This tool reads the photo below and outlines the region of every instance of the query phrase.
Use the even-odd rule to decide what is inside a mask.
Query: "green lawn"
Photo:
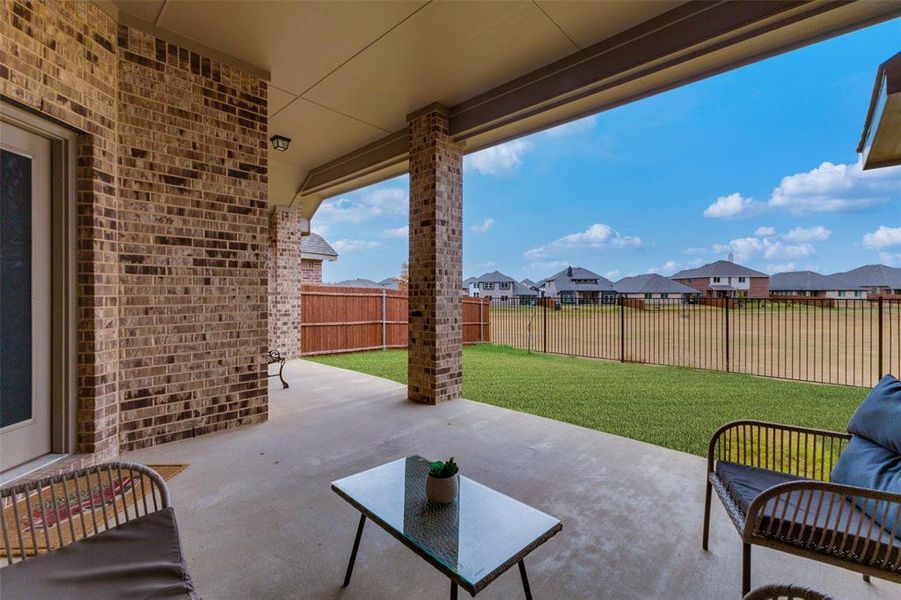
[[[721,425],[735,419],[748,418],[844,431],[848,419],[867,393],[865,389],[783,381],[750,376],[672,367],[626,364],[552,355],[533,354],[503,346],[482,345],[465,347],[463,395],[468,399],[547,417],[703,456],[712,432]],[[396,350],[313,357],[308,360],[362,372],[404,383],[406,379],[406,351]]]

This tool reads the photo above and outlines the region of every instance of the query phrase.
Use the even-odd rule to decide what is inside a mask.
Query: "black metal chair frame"
[[[273,377],[278,376],[283,386],[283,389],[288,389],[289,385],[283,377],[283,371],[287,358],[281,356],[280,352],[277,350],[269,350],[267,360],[267,365],[277,364],[279,365],[279,369],[277,373],[268,374],[269,377]]]

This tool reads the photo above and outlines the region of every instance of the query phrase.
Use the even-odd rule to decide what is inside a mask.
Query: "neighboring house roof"
[[[694,269],[690,269],[682,270],[670,277],[675,280],[684,279],[714,277],[768,277],[767,274],[737,264],[727,260],[719,260]]]
[[[812,271],[800,271],[798,272],[789,272],[777,273],[771,276],[770,281],[770,291],[821,291],[834,289],[835,281],[831,280],[829,276],[820,274]]]
[[[350,287],[357,287],[376,288],[380,287],[379,283],[369,279],[361,278],[346,280],[331,284],[330,285]]]
[[[497,271],[488,272],[478,277],[474,278],[474,282],[481,283],[500,283],[502,282],[515,283],[515,279]]]
[[[883,287],[897,289],[901,288],[901,269],[879,264],[867,265],[848,271],[834,274],[829,276],[846,286],[844,289],[879,287]]]
[[[308,259],[328,260],[333,261],[338,258],[338,254],[330,244],[322,237],[314,232],[301,237],[301,257]]]
[[[537,286],[536,282],[533,281],[527,278],[523,279],[520,283],[528,287],[533,288]]]
[[[643,274],[630,277],[625,277],[614,283],[614,288],[616,292],[624,294],[639,293],[674,293],[700,295],[700,292],[694,288],[681,284],[658,274]]]
[[[469,277],[463,281],[463,286],[468,286],[476,282],[478,278],[474,277]]]
[[[539,287],[545,286],[548,282],[553,282],[557,293],[582,291],[591,292],[615,292],[611,281],[595,273],[583,268],[570,266],[566,269],[539,282]],[[577,282],[573,280],[594,280],[597,282],[585,283]]]
[[[864,266],[848,271],[824,275],[811,271],[787,272],[775,274],[771,278],[770,289],[774,291],[817,291],[840,290],[855,290],[874,287],[896,289],[901,289],[901,269],[877,264]]]
[[[514,282],[513,289],[513,295],[518,296],[537,297],[538,293],[530,287],[523,284],[519,282]]]
[[[395,277],[389,277],[378,282],[379,287],[387,288],[392,289],[398,289],[402,279]]]

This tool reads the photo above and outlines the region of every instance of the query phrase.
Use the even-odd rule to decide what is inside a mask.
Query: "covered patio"
[[[339,587],[359,515],[328,488],[331,481],[407,455],[456,456],[466,475],[563,520],[563,531],[526,558],[536,596],[548,598],[713,598],[738,596],[741,584],[740,541],[717,504],[709,553],[700,550],[705,462],[694,456],[461,399],[462,353],[463,155],[898,16],[901,6],[890,2],[234,2],[95,0],[5,0],[0,9],[0,115],[4,127],[40,149],[34,154],[2,139],[14,175],[49,193],[17,188],[15,200],[36,211],[14,223],[18,232],[56,241],[34,257],[44,294],[21,294],[17,371],[24,375],[2,399],[17,398],[16,432],[24,422],[35,435],[3,433],[3,480],[30,479],[121,459],[147,464],[187,463],[190,467],[169,482],[191,573],[203,598],[433,598],[447,594],[447,580],[375,526],[366,530],[351,587]],[[277,389],[266,376],[268,350],[293,359],[300,355],[301,241],[323,200],[409,172],[409,386],[295,360],[285,370],[291,389]],[[753,584],[782,581],[811,585],[848,598],[897,598],[897,586],[767,550],[757,550]],[[518,597],[522,590],[514,569],[486,588],[486,598]],[[5,279],[24,291],[39,278],[24,268]]]
[[[149,464],[189,463],[189,468],[168,482],[176,504],[189,567],[199,591],[209,598],[446,598],[448,580],[375,525],[366,527],[351,585],[343,590],[341,585],[359,514],[329,489],[331,481],[407,455],[456,456],[464,474],[562,519],[564,530],[526,558],[535,598],[718,598],[739,596],[741,543],[721,506],[715,504],[709,553],[700,549],[705,467],[703,458],[559,422],[461,399],[430,408],[407,401],[405,387],[384,379],[295,359],[285,369],[291,389],[271,391],[269,422],[125,454],[124,458]],[[831,591],[837,598],[897,598],[897,584],[875,579],[868,585],[856,573],[756,547],[753,585],[789,581]],[[518,598],[523,594],[515,567],[489,586],[478,598]]]

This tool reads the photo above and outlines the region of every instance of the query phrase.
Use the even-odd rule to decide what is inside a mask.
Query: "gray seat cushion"
[[[715,471],[732,497],[745,514],[754,498],[763,491],[781,483],[806,480],[804,478],[788,474],[725,461],[717,461]]]
[[[803,496],[797,491],[769,501],[762,511],[762,518],[757,529],[760,535],[798,546],[821,548],[830,547],[833,554],[854,560],[872,561],[875,567],[897,563],[901,554],[901,541],[878,526],[848,498],[837,499],[833,494],[809,490]],[[781,483],[808,480],[801,477],[719,460],[714,470],[733,499],[745,515],[754,498],[763,491]],[[837,501],[831,511],[816,508],[829,506],[832,501]]]
[[[183,558],[173,508],[167,508],[82,540],[50,553],[8,566],[0,570],[0,596],[5,600],[70,600],[82,600],[86,598],[182,599],[197,598]]]

